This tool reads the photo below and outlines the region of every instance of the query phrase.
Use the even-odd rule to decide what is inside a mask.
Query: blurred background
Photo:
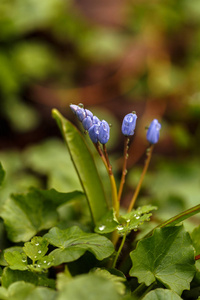
[[[51,116],[51,108],[56,108],[76,125],[80,126],[69,108],[70,103],[83,103],[85,107],[90,109],[100,118],[112,123],[111,138],[108,144],[108,148],[116,175],[119,181],[123,143],[123,138],[120,128],[124,115],[135,110],[138,116],[135,134],[131,142],[129,153],[127,183],[123,198],[124,206],[128,202],[138,181],[144,161],[147,146],[145,126],[148,126],[152,119],[157,118],[162,124],[160,141],[155,148],[149,171],[140,194],[139,204],[150,203],[157,204],[160,208],[158,218],[164,219],[192,206],[199,204],[200,184],[200,160],[199,156],[200,136],[200,2],[196,0],[122,0],[0,0],[0,159],[7,173],[4,185],[0,192],[1,199],[0,206],[4,203],[10,192],[23,191],[31,185],[46,188],[53,187],[61,191],[68,191],[80,188],[75,172],[68,174],[71,164],[57,126]],[[199,222],[196,216],[191,222]]]

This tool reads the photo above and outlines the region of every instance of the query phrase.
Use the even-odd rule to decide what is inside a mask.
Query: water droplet
[[[130,221],[130,219],[127,219],[127,223],[131,222]]]
[[[40,268],[40,265],[38,263],[37,267]]]
[[[47,265],[50,265],[52,263],[48,262]]]
[[[22,259],[22,262],[25,263],[26,261],[26,259]]]
[[[35,243],[36,246],[39,246],[39,243]]]
[[[40,255],[42,251],[40,250],[38,252]]]
[[[141,217],[137,216],[136,219],[139,219]]]
[[[117,226],[117,228],[119,231],[124,229],[122,225],[118,225],[120,226]]]
[[[34,258],[37,258],[37,256],[34,256]]]
[[[43,262],[46,263],[46,260]]]
[[[105,225],[101,225],[100,227],[99,225],[99,230],[102,231],[105,229]]]

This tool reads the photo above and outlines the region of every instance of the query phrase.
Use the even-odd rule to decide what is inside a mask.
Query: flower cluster
[[[81,122],[85,130],[88,131],[90,138],[94,144],[95,143],[100,142],[101,144],[105,144],[108,142],[110,135],[110,128],[108,123],[104,120],[101,121],[95,116],[93,114],[90,110],[86,109],[85,109],[79,105],[75,105],[71,104],[70,107],[71,109]],[[121,129],[123,134],[127,137],[131,136],[135,133],[134,132],[136,125],[137,115],[133,112],[126,115],[123,120]],[[155,144],[158,142],[159,138],[159,132],[161,128],[161,125],[156,118],[151,123],[148,129],[146,137],[148,142],[151,144]]]
[[[105,144],[108,142],[110,135],[110,128],[108,123],[104,120],[101,121],[95,116],[93,114],[90,110],[79,107],[81,106],[71,104],[70,107],[74,114],[78,117],[79,121],[81,121],[83,126],[86,131],[88,131],[90,138],[94,144],[95,143],[100,142],[101,144]]]

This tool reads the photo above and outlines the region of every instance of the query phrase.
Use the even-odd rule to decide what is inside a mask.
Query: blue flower
[[[158,142],[159,138],[159,132],[161,128],[161,124],[159,123],[157,119],[154,119],[151,123],[148,129],[146,137],[149,143],[152,144],[156,144]]]
[[[88,131],[90,138],[91,139],[93,143],[97,143],[98,142],[99,130],[100,125],[95,124],[91,126]]]
[[[98,139],[101,144],[106,144],[108,142],[110,135],[110,128],[108,123],[104,120],[102,120],[100,124],[99,130],[99,134]]]
[[[77,105],[71,104],[70,107],[73,113],[76,114],[77,109],[81,108]]]
[[[79,107],[76,111],[76,115],[78,118],[80,122],[81,120],[81,123],[86,116],[86,114],[85,109]]]
[[[122,124],[122,128],[121,128],[123,135],[128,136],[132,136],[134,133],[135,128],[136,124],[137,115],[132,113],[130,113],[126,115],[123,120]]]
[[[89,128],[93,125],[93,121],[91,117],[89,116],[88,116],[84,118],[82,122],[82,124],[85,130],[89,130]]]

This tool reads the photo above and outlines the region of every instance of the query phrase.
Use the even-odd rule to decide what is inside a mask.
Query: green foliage
[[[181,300],[182,298],[177,294],[173,291],[167,289],[163,289],[159,288],[152,291],[150,292],[142,299],[147,300],[169,300],[167,299],[174,300]]]
[[[6,290],[4,287],[0,287],[0,298],[5,300],[9,299],[10,300],[24,300],[31,299],[29,300],[39,299],[43,300],[44,299],[54,300],[56,295],[56,291],[53,290],[48,288],[42,287],[37,287],[31,283],[27,283],[23,281],[19,281],[12,284]]]
[[[51,244],[59,248],[52,251],[50,255],[54,258],[54,265],[58,265],[66,262],[70,262],[76,260],[81,256],[87,251],[93,253],[98,260],[102,260],[110,256],[114,252],[114,248],[112,243],[105,237],[92,233],[86,233],[76,226],[63,230],[58,229],[60,228],[53,228],[44,236],[48,241]]]
[[[168,287],[179,294],[181,294],[183,290],[191,288],[189,284],[192,280],[195,274],[194,259],[194,249],[189,235],[182,226],[177,227],[167,227],[160,229],[156,229],[151,237],[139,241],[135,250],[131,252],[132,267],[130,271],[130,276],[136,276],[141,284],[143,282],[148,286],[157,280],[159,281],[168,288]]]
[[[87,274],[85,275],[78,276],[74,279],[69,281],[66,285],[64,289],[59,293],[58,300],[63,300],[67,299],[80,300],[80,299],[85,300],[94,300],[92,299],[101,300],[116,300],[121,299],[120,295],[117,292],[114,283],[106,278],[102,276],[97,275],[93,274]]]
[[[132,231],[132,230],[137,231],[139,226],[141,226],[145,221],[149,221],[152,214],[148,212],[157,209],[157,207],[148,205],[148,206],[139,207],[135,210],[133,210],[129,213],[124,214],[120,216],[119,221],[117,221],[117,220],[113,211],[114,210],[110,210],[100,221],[95,228],[95,232],[103,234],[107,233],[112,232],[115,230],[117,230],[119,234],[123,235],[128,233]]]
[[[4,221],[8,232],[9,238],[13,241],[17,242],[22,241],[27,241],[38,232],[44,229],[47,229],[55,225],[58,221],[58,213],[56,209],[59,205],[70,201],[74,199],[80,192],[64,193],[60,193],[55,190],[40,190],[33,188],[26,194],[15,194],[11,196],[11,198],[6,201],[0,214]]]

